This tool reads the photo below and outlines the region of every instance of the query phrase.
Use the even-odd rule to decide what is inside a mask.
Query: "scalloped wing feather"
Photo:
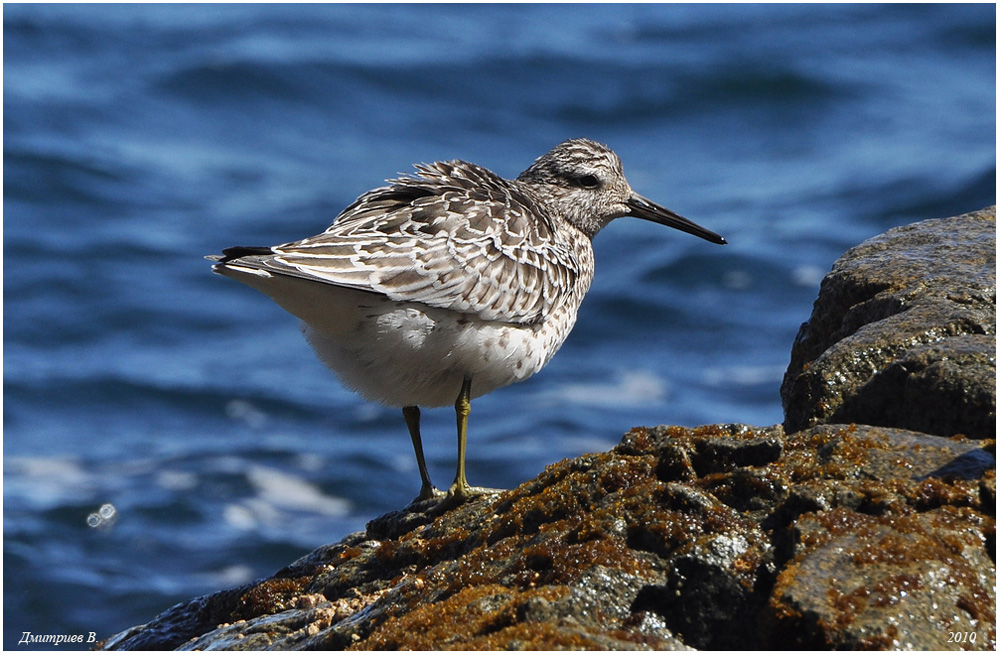
[[[323,234],[274,247],[274,255],[257,264],[266,270],[382,294],[395,301],[414,302],[474,315],[482,319],[527,324],[544,320],[573,289],[580,274],[580,264],[570,243],[560,240],[550,218],[541,213],[535,203],[512,184],[485,169],[465,162],[453,161],[417,166],[418,175],[394,180],[359,197]]]

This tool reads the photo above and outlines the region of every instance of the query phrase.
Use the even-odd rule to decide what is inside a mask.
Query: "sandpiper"
[[[549,361],[569,334],[594,274],[593,238],[610,220],[629,215],[669,226],[721,245],[724,238],[635,193],[626,180],[619,157],[609,147],[584,138],[562,142],[511,181],[480,166],[459,160],[416,166],[416,174],[400,177],[357,198],[322,234],[272,247],[231,247],[212,257],[214,271],[260,290],[302,321],[303,332],[319,357],[349,387],[371,401],[401,408],[414,448],[422,482],[418,501],[446,495],[446,502],[459,502],[480,491],[466,482],[465,461],[467,422],[471,399],[535,374]],[[425,464],[419,428],[419,406],[438,407],[455,403],[458,428],[457,474],[447,494],[433,487]]]

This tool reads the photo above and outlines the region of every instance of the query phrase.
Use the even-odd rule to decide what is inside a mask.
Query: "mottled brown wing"
[[[394,300],[413,302],[475,315],[482,319],[527,324],[543,320],[569,294],[581,270],[569,242],[561,241],[548,216],[540,215],[534,202],[509,183],[484,168],[457,161],[417,167],[420,175],[391,181],[391,185],[368,192],[345,210],[323,234],[275,247],[264,269],[346,287],[381,293]]]

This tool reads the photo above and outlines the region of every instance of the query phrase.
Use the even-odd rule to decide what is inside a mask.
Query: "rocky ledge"
[[[811,317],[799,331],[781,390],[785,412],[785,428],[790,431],[825,423],[856,423],[897,427],[946,436],[959,433],[972,437],[996,437],[996,239],[995,206],[981,211],[945,219],[933,219],[897,228],[853,248],[843,255],[824,279]]]
[[[995,208],[964,216],[920,223],[891,231],[846,253],[825,281],[810,322],[802,327],[783,388],[786,426],[713,425],[693,429],[676,427],[634,428],[613,451],[558,462],[515,490],[479,497],[443,514],[411,508],[380,517],[336,544],[322,547],[264,580],[181,603],[147,623],[105,640],[106,649],[775,649],[996,649],[995,432]]]

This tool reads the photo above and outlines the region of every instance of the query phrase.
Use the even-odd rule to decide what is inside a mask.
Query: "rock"
[[[928,220],[891,230],[846,252],[824,279],[810,319],[800,328],[781,390],[785,415],[784,428],[790,432],[825,423],[858,423],[901,428],[945,436],[960,434],[975,438],[995,437],[996,431],[996,268],[995,207],[951,218]]]
[[[995,647],[995,443],[864,426],[821,426],[787,436],[780,426],[717,425],[694,428],[633,428],[613,451],[560,462],[515,490],[476,498],[447,513],[420,505],[373,520],[365,530],[305,556],[268,579],[177,605],[145,625],[114,636],[103,645],[109,649],[566,649],[734,649],[898,647]],[[976,642],[949,643],[948,635],[960,632]]]
[[[840,508],[818,515],[814,513],[795,522],[797,558],[780,575],[771,597],[775,635],[788,637],[788,647],[799,649],[840,649],[945,650],[959,647],[954,635],[976,635],[975,640],[983,639],[982,626],[995,626],[995,566],[987,556],[982,535],[968,528],[978,522],[978,517],[964,509],[948,506],[920,514],[871,516]]]
[[[899,228],[848,251],[824,281],[811,318],[800,330],[782,388],[786,426],[711,425],[692,429],[676,427],[634,428],[613,451],[559,462],[515,490],[475,498],[449,511],[428,501],[372,520],[364,530],[312,552],[267,579],[177,604],[149,622],[106,639],[103,649],[292,650],[335,649],[601,649],[996,649],[996,468],[995,431],[995,208],[958,217]]]

